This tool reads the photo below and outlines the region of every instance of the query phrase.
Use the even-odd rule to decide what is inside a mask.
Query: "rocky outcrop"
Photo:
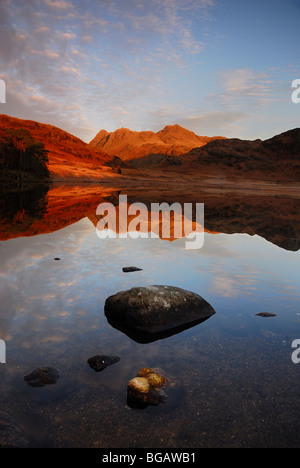
[[[212,316],[215,312],[211,305],[200,296],[194,293],[174,286],[158,285],[146,287],[135,287],[129,290],[120,292],[108,298],[105,303],[105,314],[109,323],[116,328],[122,331],[136,341],[141,342],[150,342],[171,335],[202,321]]]

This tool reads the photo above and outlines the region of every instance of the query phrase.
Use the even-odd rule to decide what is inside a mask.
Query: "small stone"
[[[96,355],[96,356],[89,358],[87,362],[91,368],[95,370],[95,372],[99,372],[103,370],[107,367],[111,365],[120,361],[120,357],[116,356]]]
[[[155,388],[165,387],[167,384],[168,380],[164,377],[150,369],[146,368],[142,369],[141,369],[137,375],[137,376],[146,377],[146,378],[151,386]]]
[[[43,387],[43,386],[56,383],[60,376],[60,372],[58,369],[50,367],[42,367],[38,369],[37,369],[31,373],[25,376],[24,379],[27,382],[29,386],[34,387]]]
[[[147,401],[148,395],[150,389],[150,385],[148,381],[145,377],[136,377],[129,381],[128,386],[128,391],[131,396],[136,398],[141,399],[144,401]]]
[[[270,317],[274,317],[277,315],[273,313],[264,312],[259,313],[255,314],[256,316],[267,317],[265,318]]]
[[[129,381],[127,386],[127,390],[128,402],[135,406],[135,402],[141,402],[145,405],[143,407],[150,405],[157,405],[164,402],[167,398],[166,393],[160,387],[167,386],[167,379],[152,370],[147,368],[142,368],[138,373],[136,377]]]
[[[134,266],[130,266],[128,267],[123,267],[122,270],[123,272],[127,273],[129,272],[142,271],[142,269]]]

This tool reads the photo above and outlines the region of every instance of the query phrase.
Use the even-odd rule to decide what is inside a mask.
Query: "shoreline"
[[[239,179],[239,180],[204,177],[200,179],[190,178],[153,177],[145,176],[132,178],[128,176],[122,175],[114,178],[108,177],[97,179],[84,179],[76,178],[56,179],[54,178],[50,179],[51,185],[55,187],[64,185],[75,186],[92,186],[94,187],[103,185],[118,189],[143,190],[146,186],[148,189],[159,190],[173,189],[174,192],[185,191],[185,195],[190,192],[214,192],[226,194],[233,192],[240,192],[244,194],[284,196],[292,196],[296,198],[300,198],[300,182],[281,182],[279,183],[265,180]]]

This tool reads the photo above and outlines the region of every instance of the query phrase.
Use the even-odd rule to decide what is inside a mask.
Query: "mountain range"
[[[215,137],[199,136],[192,132],[178,125],[169,125],[156,133],[151,131],[133,131],[126,128],[122,128],[110,133],[102,129],[90,143],[89,146],[97,151],[102,151],[112,155],[117,155],[120,159],[130,161],[148,158],[146,162],[156,162],[155,158],[149,159],[150,155],[177,156],[186,153],[196,147],[201,147],[212,141],[224,137]]]
[[[33,137],[43,143],[48,152],[49,168],[52,179],[59,180],[63,179],[100,180],[119,177],[136,178],[141,176],[152,177],[156,180],[168,173],[170,177],[192,177],[196,180],[206,174],[219,177],[224,180],[230,178],[291,182],[300,182],[300,128],[293,129],[266,140],[244,140],[233,138],[200,136],[178,125],[169,125],[156,133],[151,131],[138,132],[123,128],[110,133],[102,129],[89,144],[57,127],[33,121],[19,119],[5,115],[0,115],[0,129],[21,128],[29,130]],[[135,166],[139,166],[138,172]]]

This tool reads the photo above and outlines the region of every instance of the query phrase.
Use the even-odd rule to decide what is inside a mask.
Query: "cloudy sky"
[[[300,0],[26,0],[0,0],[0,78],[6,82],[6,104],[0,104],[0,113],[55,125],[87,141],[91,140],[100,129],[112,131],[120,127],[127,127],[133,130],[159,130],[168,124],[177,123],[201,135],[264,139],[292,128],[299,127],[300,105],[292,102],[292,81],[300,78],[299,39]]]

